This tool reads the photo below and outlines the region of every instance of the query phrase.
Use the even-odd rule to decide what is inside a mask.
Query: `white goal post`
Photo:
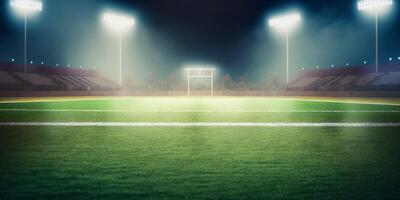
[[[190,83],[191,79],[196,78],[206,78],[210,79],[211,87],[211,96],[214,96],[214,78],[216,69],[211,66],[187,66],[185,69],[185,70],[187,74],[187,96],[190,96]]]

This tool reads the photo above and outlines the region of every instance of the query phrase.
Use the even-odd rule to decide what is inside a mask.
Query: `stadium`
[[[121,0],[50,1],[40,0],[8,0],[1,4],[0,29],[0,199],[400,199],[400,41],[398,37],[400,25],[397,1],[388,0],[320,1],[237,1]]]

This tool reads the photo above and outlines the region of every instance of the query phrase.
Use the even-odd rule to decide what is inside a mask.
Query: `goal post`
[[[198,78],[203,78],[210,79],[210,85],[211,83],[210,92],[210,96],[214,96],[214,81],[215,73],[216,69],[211,66],[187,66],[185,69],[187,76],[187,96],[189,96],[191,95],[190,90],[191,83],[191,79]]]

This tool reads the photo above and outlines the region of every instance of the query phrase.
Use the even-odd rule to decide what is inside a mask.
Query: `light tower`
[[[33,13],[42,11],[42,2],[38,0],[11,0],[9,5],[24,16],[24,71],[26,74],[27,70],[27,28],[28,16]]]
[[[375,72],[378,73],[379,71],[379,20],[379,16],[389,9],[392,6],[393,2],[392,0],[359,0],[357,6],[358,6],[358,10],[366,12],[374,15],[375,19],[375,51],[376,61]]]
[[[290,80],[289,75],[289,68],[290,64],[289,59],[290,52],[289,45],[289,36],[290,32],[294,30],[299,24],[301,20],[301,17],[299,13],[295,12],[294,13],[290,13],[277,16],[269,19],[268,23],[270,27],[274,28],[278,31],[284,33],[286,37],[286,51],[287,57],[286,61],[287,67],[286,65],[287,70],[286,79],[288,85]]]
[[[131,28],[135,26],[135,19],[129,16],[121,14],[112,13],[108,12],[103,14],[103,21],[112,29],[118,33],[119,37],[119,85],[122,86],[122,35],[126,32]]]

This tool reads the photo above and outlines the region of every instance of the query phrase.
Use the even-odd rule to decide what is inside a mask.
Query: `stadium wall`
[[[54,67],[43,65],[27,65],[27,72],[30,73],[34,73],[50,75],[61,75],[82,76],[98,76],[99,74],[97,70],[92,70],[76,68],[64,67]],[[17,72],[24,72],[24,65],[17,64],[11,63],[0,63],[0,71]]]
[[[215,91],[213,96],[239,96],[248,97],[252,96],[256,97],[279,96],[298,96],[333,97],[367,97],[396,98],[400,98],[400,91]],[[167,96],[187,96],[186,91],[26,91],[22,92],[18,91],[0,91],[0,97],[51,97],[74,96]],[[192,92],[190,96],[203,96],[205,97],[210,96],[210,92]]]

